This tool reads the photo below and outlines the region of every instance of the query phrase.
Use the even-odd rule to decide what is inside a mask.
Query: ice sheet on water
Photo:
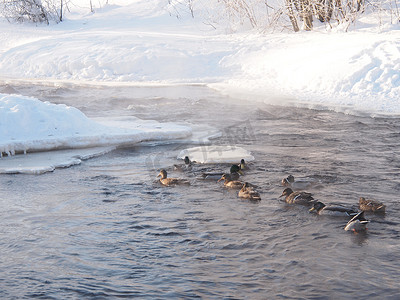
[[[115,147],[97,147],[99,148],[75,149],[63,150],[44,152],[29,153],[25,155],[19,155],[4,157],[0,160],[0,174],[12,174],[16,173],[27,174],[41,174],[53,171],[57,168],[63,168],[79,164],[84,160],[97,156],[102,155],[115,149]]]
[[[190,160],[195,161],[199,163],[239,163],[242,158],[246,161],[253,161],[254,159],[250,152],[243,148],[235,146],[229,146],[203,145],[205,146],[194,147],[182,150],[179,154],[177,158],[180,159],[184,159],[185,156],[189,156]]]

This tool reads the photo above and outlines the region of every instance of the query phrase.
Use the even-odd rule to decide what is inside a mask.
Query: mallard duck
[[[294,176],[290,175],[289,176],[283,179],[282,180],[281,182],[283,186],[291,186],[291,185],[294,181]]]
[[[228,187],[229,188],[237,189],[241,189],[243,185],[243,182],[236,180],[232,180],[231,175],[229,174],[223,174],[221,178],[217,181],[219,182],[223,180],[224,180],[224,186]]]
[[[245,162],[244,158],[243,160],[242,158],[239,165],[240,170],[248,170],[249,168]]]
[[[208,180],[217,180],[219,179],[226,173],[222,172],[205,172],[201,174],[201,178]],[[241,174],[242,176],[243,174],[238,165],[232,165],[230,169],[230,172],[231,180],[238,180]]]
[[[319,201],[315,203],[314,203],[313,207],[308,211],[313,212],[314,212],[320,215],[339,216],[347,217],[356,215],[357,213],[356,211],[352,210],[352,209],[337,205],[328,205],[328,206],[323,203]]]
[[[162,176],[161,177],[159,181],[162,184],[165,186],[169,186],[183,184],[190,184],[188,180],[184,179],[174,178],[167,178],[167,173],[163,168],[157,176],[158,177]]]
[[[386,206],[382,203],[378,201],[374,200],[367,200],[363,197],[360,197],[359,200],[359,206],[360,210],[368,212],[380,213],[384,214],[385,212]]]
[[[311,205],[315,203],[315,201],[311,193],[306,192],[302,191],[295,192],[290,188],[286,188],[282,193],[280,197],[286,196],[285,197],[285,201],[290,204],[292,204]]]
[[[261,200],[260,194],[256,191],[251,188],[249,183],[245,182],[240,190],[239,189],[238,195],[241,199],[242,198],[253,200]]]
[[[184,164],[182,165],[176,165],[175,163],[174,168],[174,170],[179,171],[186,171],[184,170],[190,171],[192,168],[192,163],[188,156],[185,156],[184,159]]]
[[[354,216],[346,225],[344,229],[344,230],[348,231],[359,232],[367,230],[366,225],[370,222],[364,218],[364,211],[362,211]]]
[[[283,179],[282,178],[281,184],[284,186],[289,187],[295,190],[304,190],[313,187],[316,183],[317,182],[303,180],[301,181],[295,181],[294,177],[293,175],[289,175],[289,176]]]

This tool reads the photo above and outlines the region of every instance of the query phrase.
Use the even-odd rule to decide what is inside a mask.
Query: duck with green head
[[[295,181],[295,179],[293,175],[289,175],[289,176],[283,179],[282,178],[281,184],[286,187],[289,187],[294,190],[303,190],[311,188],[317,184],[316,182],[311,180],[301,178],[303,179],[300,181]]]
[[[174,170],[179,171],[188,171],[192,170],[192,162],[187,155],[186,157],[185,155],[184,159],[184,163],[183,165],[179,165],[175,164],[174,166]]]
[[[159,181],[160,181],[161,184],[165,186],[171,186],[183,184],[188,185],[191,183],[189,181],[185,179],[175,178],[167,178],[167,174],[166,170],[162,169],[158,175],[157,176],[157,177],[161,177]]]
[[[208,180],[217,180],[221,178],[220,177],[227,173],[221,172],[205,172],[201,174],[201,178]],[[231,180],[238,180],[241,174],[242,176],[243,174],[238,165],[232,165],[230,168],[230,172]]]
[[[241,159],[239,166],[240,170],[248,170],[249,168],[244,159]]]
[[[317,201],[309,211],[314,212],[319,215],[324,215],[342,217],[348,217],[353,216],[357,214],[357,212],[352,209],[337,205],[326,205],[323,203],[319,201]]]

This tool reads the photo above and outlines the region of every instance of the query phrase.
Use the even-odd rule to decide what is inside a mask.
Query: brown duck
[[[158,175],[157,177],[161,177],[160,179],[160,183],[165,186],[171,186],[175,185],[184,184],[188,185],[190,184],[188,180],[184,179],[174,178],[167,178],[167,173],[163,168]]]
[[[312,194],[307,192],[302,191],[292,192],[294,191],[290,188],[286,188],[282,193],[280,197],[286,196],[285,197],[285,201],[290,204],[311,205],[312,205],[316,202],[312,196]]]
[[[236,189],[241,189],[243,186],[243,182],[236,180],[232,180],[232,176],[229,174],[223,174],[221,178],[217,181],[219,182],[223,180],[224,180],[224,186],[229,188]]]
[[[374,200],[368,200],[363,197],[360,197],[359,200],[359,206],[360,210],[368,212],[380,213],[384,214],[385,212],[386,206],[382,203],[378,201]]]
[[[245,182],[242,187],[238,193],[238,196],[241,198],[249,199],[250,200],[261,200],[260,194],[251,187],[249,183]]]

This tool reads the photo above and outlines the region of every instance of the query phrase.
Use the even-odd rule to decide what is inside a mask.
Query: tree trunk
[[[288,13],[289,18],[292,24],[294,31],[297,32],[299,31],[299,28],[297,20],[294,14],[293,6],[294,6],[293,0],[286,0],[286,6]]]
[[[310,0],[300,0],[301,14],[303,17],[304,22],[305,30],[309,31],[312,30],[313,26],[312,8],[311,5]]]

